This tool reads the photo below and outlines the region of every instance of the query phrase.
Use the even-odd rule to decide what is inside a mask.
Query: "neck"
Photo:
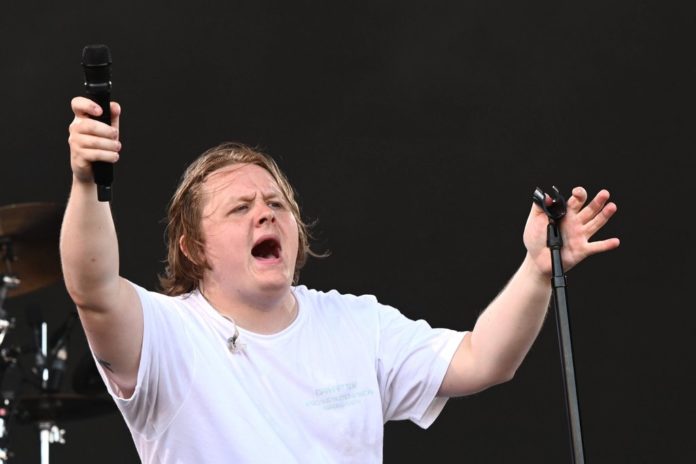
[[[297,303],[289,287],[281,293],[275,294],[264,293],[250,296],[233,293],[223,292],[213,286],[204,286],[202,282],[199,288],[201,293],[214,309],[224,316],[230,318],[241,328],[264,335],[276,333],[288,327],[294,320],[297,314]]]

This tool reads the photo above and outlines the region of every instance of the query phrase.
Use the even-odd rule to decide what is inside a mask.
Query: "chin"
[[[284,291],[289,289],[292,283],[292,279],[282,278],[278,278],[274,279],[264,279],[259,282],[259,287],[261,291],[268,292],[275,292]]]

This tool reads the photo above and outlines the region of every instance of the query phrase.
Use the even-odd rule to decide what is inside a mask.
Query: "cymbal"
[[[48,421],[55,422],[62,422],[89,418],[117,411],[116,405],[109,396],[91,396],[66,393],[58,394],[48,394],[20,397],[16,399],[16,418],[18,423],[25,424]]]
[[[20,284],[16,288],[8,290],[7,297],[14,297],[28,293],[51,284],[58,280],[61,275],[59,252],[59,233],[64,207],[54,203],[37,203],[14,204],[0,207],[0,248],[6,247],[10,246],[14,259],[8,267],[4,259],[0,260],[0,274],[10,274],[20,278]],[[0,259],[4,253],[0,250]]]

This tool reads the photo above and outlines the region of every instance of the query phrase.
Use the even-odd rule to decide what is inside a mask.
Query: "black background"
[[[587,462],[691,462],[694,404],[693,304],[688,286],[693,285],[693,206],[694,8],[687,2],[606,0],[507,2],[364,2],[252,1],[164,3],[148,2],[12,2],[0,14],[0,205],[33,201],[65,202],[70,184],[67,139],[71,97],[82,93],[81,49],[88,43],[108,43],[113,53],[114,98],[122,104],[122,161],[118,164],[113,209],[120,237],[122,275],[154,289],[164,254],[162,217],[182,170],[204,149],[229,139],[263,147],[277,159],[297,189],[305,218],[317,221],[315,247],[333,255],[309,262],[300,282],[312,287],[375,295],[413,318],[425,318],[434,326],[468,329],[525,257],[521,237],[534,187],[557,185],[567,194],[574,185],[583,185],[592,193],[608,187],[620,211],[598,238],[621,237],[620,249],[588,260],[568,275]],[[468,398],[452,400],[427,432],[405,421],[386,425],[385,462],[439,462],[454,456],[470,462],[570,462],[555,328],[552,315],[514,381]],[[52,462],[133,462],[138,460],[123,421],[115,414],[65,424],[67,444],[51,446]],[[73,308],[61,284],[5,302],[18,324],[5,343],[26,342],[25,307],[39,303],[54,328]],[[10,445],[17,463],[39,462],[38,431],[31,425],[12,425]],[[74,331],[70,360],[71,370],[87,348],[81,333]]]

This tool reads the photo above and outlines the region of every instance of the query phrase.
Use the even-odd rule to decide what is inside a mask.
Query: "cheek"
[[[298,257],[299,243],[299,229],[296,221],[293,215],[290,212],[283,226],[285,247],[287,253],[286,257],[292,257],[293,261]]]
[[[229,261],[238,261],[242,258],[245,243],[241,238],[232,233],[232,231],[224,230],[221,228],[210,228],[205,239],[206,243],[205,248],[206,255],[210,263],[219,265]]]
[[[293,268],[294,267],[295,268],[298,264],[299,262],[303,262],[306,258],[304,254],[304,250],[303,249],[302,244],[299,240],[299,234],[297,234],[295,242],[296,250],[295,248]]]
[[[298,251],[301,245],[299,241],[299,229],[298,225],[296,221],[293,216],[293,218],[291,228],[291,242],[293,247]]]

